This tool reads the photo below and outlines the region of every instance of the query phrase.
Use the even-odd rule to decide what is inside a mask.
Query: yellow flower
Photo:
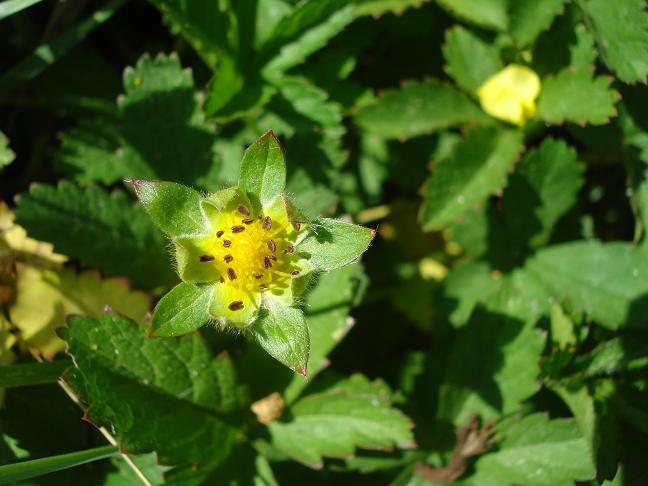
[[[511,64],[506,67],[486,80],[476,91],[481,105],[485,112],[494,117],[523,127],[527,120],[535,115],[537,111],[535,100],[539,94],[541,86],[539,77],[534,71],[527,67],[515,64]]]
[[[241,327],[248,325],[256,317],[263,294],[288,306],[293,306],[292,281],[310,269],[294,249],[307,227],[304,221],[298,222],[288,216],[289,203],[283,195],[277,195],[259,214],[255,214],[249,201],[237,188],[230,188],[207,197],[202,207],[213,231],[210,235],[175,238],[176,256],[180,277],[186,282],[216,282],[210,313],[212,318]]]

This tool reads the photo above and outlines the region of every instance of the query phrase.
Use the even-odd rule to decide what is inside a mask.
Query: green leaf
[[[32,237],[52,242],[57,250],[71,257],[78,258],[88,265],[99,267],[108,274],[129,276],[137,285],[150,288],[171,283],[176,280],[168,260],[165,238],[153,225],[142,209],[135,206],[123,192],[116,192],[111,195],[99,187],[78,187],[68,182],[61,182],[57,188],[40,184],[32,185],[30,192],[19,196],[16,212],[17,221],[24,226]]]
[[[310,346],[309,329],[303,313],[300,309],[286,306],[274,298],[266,298],[258,318],[254,323],[253,330],[255,337],[266,351],[273,357],[292,370],[306,377]]]
[[[648,13],[642,0],[618,0],[614,2],[603,0],[582,0],[578,2],[589,21],[589,25],[599,45],[604,60],[622,81],[629,83],[640,82],[645,82],[648,74]]]
[[[165,337],[182,335],[195,331],[210,320],[208,309],[214,292],[214,285],[199,285],[183,282],[177,285],[160,300],[155,309],[152,322],[152,335]]]
[[[561,306],[556,303],[551,304],[550,319],[550,325],[552,342],[557,345],[559,349],[565,349],[577,344],[577,338],[574,329],[574,324],[571,318],[567,316]]]
[[[534,43],[532,56],[531,67],[542,78],[550,74],[554,74],[564,68],[570,67],[575,70],[584,69],[589,69],[595,64],[597,55],[595,48],[595,42],[592,35],[581,22],[573,9],[567,9],[566,13],[555,20],[550,31],[543,32]]]
[[[378,137],[363,137],[360,143],[362,152],[358,162],[358,169],[361,182],[364,190],[371,199],[372,202],[377,202],[382,194],[382,187],[389,175],[389,150],[386,142],[382,139]]]
[[[443,48],[443,54],[447,64],[446,69],[449,75],[455,79],[460,86],[470,93],[474,92],[492,75],[500,70],[502,66],[499,55],[499,48],[492,43],[483,40],[471,31],[460,26],[456,26],[445,33],[445,44]]]
[[[191,464],[218,463],[228,455],[236,435],[235,422],[232,415],[245,404],[245,394],[238,382],[229,356],[222,355],[214,359],[204,341],[196,334],[174,339],[153,339],[145,337],[144,330],[128,319],[115,314],[107,314],[100,321],[82,317],[73,317],[60,332],[77,367],[68,370],[64,376],[87,406],[86,417],[92,424],[111,425],[114,429],[121,448],[129,454],[136,454],[156,451],[161,462],[172,464]]]
[[[424,201],[421,214],[424,228],[428,230],[443,227],[477,204],[481,203],[490,195],[501,189],[505,183],[507,175],[512,169],[522,148],[522,133],[518,131],[494,128],[471,128],[466,134],[463,140],[456,144],[450,156],[439,161],[433,169],[433,173],[424,190]]]
[[[538,389],[539,361],[544,345],[544,339],[534,327],[536,319],[531,313],[523,319],[504,314],[503,309],[485,309],[478,307],[473,312],[468,324],[458,331],[451,346],[449,357],[444,365],[445,372],[440,394],[439,417],[458,425],[465,424],[472,414],[478,414],[484,419],[494,419],[518,410],[521,402],[535,393]],[[514,298],[500,291],[499,295],[489,297],[490,308],[497,307],[500,301],[506,310],[515,305]]]
[[[576,378],[585,377],[599,378],[627,372],[632,372],[648,366],[648,343],[645,338],[635,335],[617,337],[601,343],[588,353],[576,356],[568,371]]]
[[[0,5],[0,20],[15,14],[35,4],[39,3],[43,0],[5,0]]]
[[[132,180],[131,182],[137,196],[150,218],[163,232],[172,237],[180,236],[205,235],[209,233],[211,229],[201,209],[201,195],[196,191],[186,186],[170,182],[142,180]]]
[[[274,83],[279,90],[282,96],[291,103],[296,112],[312,120],[319,125],[323,127],[341,127],[342,116],[340,106],[333,102],[327,100],[331,97],[327,93],[313,84],[306,78],[294,76],[283,76]]]
[[[97,28],[111,18],[113,14],[122,7],[126,0],[111,0],[88,17],[77,23],[71,28],[50,42],[44,43],[37,47],[34,52],[4,73],[0,80],[0,92],[4,98],[20,85],[35,78],[47,68],[59,60]]]
[[[0,130],[0,171],[5,167],[11,163],[15,158],[15,154],[9,146],[9,141],[7,137]]]
[[[276,196],[284,191],[286,178],[286,167],[284,153],[279,141],[274,135],[272,131],[269,131],[250,146],[245,152],[241,163],[239,179],[239,185],[248,195],[258,211],[263,206],[271,202]]]
[[[615,444],[618,440],[617,432],[616,417],[612,418],[607,403],[593,398],[585,385],[573,387],[556,384],[551,387],[563,400],[572,412],[582,434],[588,445],[591,461],[597,465],[597,479],[612,479],[617,472],[618,454]]]
[[[539,147],[528,152],[509,179],[508,186],[504,192],[503,201],[506,223],[511,235],[519,242],[530,240],[532,247],[548,242],[553,226],[576,202],[578,194],[583,184],[583,165],[578,161],[576,151],[563,141],[547,138]]]
[[[366,16],[364,15],[378,16],[388,12],[392,12],[398,15],[402,14],[407,8],[419,8],[423,5],[425,0],[355,0],[355,10],[356,16]]]
[[[525,45],[532,43],[539,34],[550,27],[555,17],[564,11],[564,6],[567,0],[546,0],[539,2],[536,0],[514,0],[510,2],[509,12],[510,20],[510,33],[518,44]]]
[[[124,94],[118,98],[117,111],[114,118],[83,119],[81,125],[63,135],[63,148],[56,162],[73,174],[80,182],[95,181],[111,184],[122,179],[154,179],[175,181],[191,185],[208,172],[213,162],[214,127],[206,122],[202,108],[203,96],[195,88],[191,72],[183,69],[176,54],[168,56],[161,55],[153,59],[144,54],[133,67],[126,68],[123,76]]]
[[[554,77],[552,76],[543,80],[542,88],[538,101],[538,115],[548,123],[561,124],[568,121],[583,125],[586,124],[601,125],[609,122],[610,117],[616,116],[615,104],[620,98],[618,92],[609,88],[613,78],[605,76],[593,77],[590,67],[577,69],[565,68]]]
[[[148,0],[162,12],[166,21],[171,24],[173,32],[182,34],[210,68],[215,69],[224,55],[232,49],[231,29],[235,28],[232,22],[231,14],[227,12],[226,7],[227,3],[214,2],[210,1],[188,2],[180,0]]]
[[[91,449],[39,459],[36,459],[14,464],[0,465],[0,485],[14,484],[18,481],[37,477],[57,471],[100,460],[120,454],[117,446],[108,445]]]
[[[430,80],[425,82],[412,82],[407,84],[399,90],[389,91],[374,103],[362,107],[356,115],[355,120],[359,127],[369,135],[378,135],[388,138],[402,138],[420,135],[470,122],[489,122],[489,118],[467,98],[452,87],[435,80]]]
[[[479,302],[487,302],[491,296],[497,292],[501,285],[500,281],[492,275],[488,263],[484,262],[466,262],[452,268],[446,277],[444,288],[444,295],[451,300],[453,311],[449,317],[451,323],[456,327],[462,327],[468,322],[475,307]]]
[[[499,438],[497,451],[482,456],[475,466],[476,472],[473,478],[474,484],[523,484],[531,486],[570,485],[575,482],[593,479],[597,471],[590,455],[587,441],[580,432],[576,421],[569,419],[548,419],[546,415],[538,413],[522,418],[512,417],[497,425],[495,429]]]
[[[56,382],[65,369],[72,364],[67,360],[58,360],[56,361],[47,361],[40,363],[35,363],[17,364],[9,366],[0,366],[0,388],[7,388],[23,386],[37,385]]]
[[[272,58],[263,68],[263,75],[268,79],[272,79],[298,65],[309,56],[326,45],[329,40],[340,32],[355,19],[355,10],[353,5],[346,5],[338,0],[326,1],[319,2],[321,5],[305,3],[290,16],[278,24],[275,30],[275,34],[268,44],[269,46],[276,45],[281,40],[287,40],[287,33],[291,30],[300,32],[288,42],[281,43],[281,47],[273,54],[261,54]],[[313,14],[320,14],[336,4],[340,7],[331,12],[326,17],[320,16],[317,23],[306,28],[299,28],[298,23],[303,23],[307,16],[305,13],[308,9],[309,25]],[[320,12],[315,11],[320,8]]]
[[[297,251],[310,261],[316,267],[326,271],[336,269],[354,262],[367,250],[375,234],[374,230],[349,223],[340,219],[321,218],[311,223],[311,232],[296,247]]]
[[[375,450],[388,450],[395,446],[403,448],[412,447],[413,441],[411,429],[413,425],[407,417],[392,407],[388,395],[385,395],[383,385],[377,388],[369,385],[368,380],[351,377],[348,381],[323,392],[309,395],[295,403],[290,409],[292,420],[285,422],[272,422],[268,427],[274,447],[295,460],[315,468],[321,468],[323,457],[336,457],[353,455],[357,447]]]
[[[528,269],[537,276],[557,300],[567,299],[572,307],[583,310],[597,323],[605,327],[613,329],[622,326],[634,327],[645,326],[648,303],[646,296],[648,292],[648,253],[627,243],[602,243],[595,241],[580,241],[549,247],[538,252],[528,264]]]
[[[474,23],[480,26],[500,30],[505,30],[509,23],[508,12],[509,0],[439,0],[440,4],[456,16]]]

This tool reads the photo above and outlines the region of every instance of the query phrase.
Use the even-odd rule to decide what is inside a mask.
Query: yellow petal
[[[200,256],[213,257],[215,253],[215,242],[212,236],[204,237],[178,238],[173,241],[176,249],[176,261],[178,273],[180,277],[183,281],[192,283],[213,282],[217,281],[221,275],[213,261],[201,261]]]
[[[217,283],[212,301],[210,305],[209,313],[214,319],[223,323],[230,324],[240,328],[245,327],[252,323],[256,317],[258,310],[260,298],[260,294],[246,290],[245,288],[233,285],[229,282]]]
[[[535,115],[536,111],[535,100],[539,94],[541,86],[539,78],[535,72],[529,68],[521,65],[511,64],[485,81],[477,91],[478,98],[483,109],[489,114],[494,117],[520,126],[524,125],[529,118]]]

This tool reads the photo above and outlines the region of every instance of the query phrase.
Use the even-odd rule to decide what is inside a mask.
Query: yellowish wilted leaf
[[[18,327],[25,342],[32,351],[37,352],[48,358],[64,349],[64,344],[54,332],[65,323],[65,314],[76,313],[99,318],[106,306],[131,318],[142,324],[151,304],[149,297],[143,292],[131,290],[127,280],[118,278],[102,279],[98,273],[89,271],[79,274],[69,271],[59,271],[43,270],[18,263],[18,278],[15,301],[9,308],[9,317],[14,326]]]

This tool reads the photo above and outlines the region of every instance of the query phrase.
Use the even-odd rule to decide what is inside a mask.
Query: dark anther
[[[236,225],[238,226],[233,226],[231,229],[233,233],[239,233],[245,230],[245,228],[244,226]]]
[[[294,247],[291,245],[287,245],[284,251],[286,253],[292,253],[294,251]]]
[[[220,238],[224,233],[224,231],[223,230],[219,230],[216,234],[217,238]]]
[[[243,309],[244,305],[242,301],[235,301],[231,303],[230,303],[228,307],[230,310],[235,311]]]
[[[264,268],[268,269],[268,268],[272,267],[272,264],[270,258],[267,256],[265,256],[263,262],[264,260]]]
[[[227,263],[231,263],[229,262],[233,261],[233,256],[229,254],[228,254],[224,256],[224,261]]]
[[[223,240],[223,246],[227,248],[229,248],[231,245],[231,241],[229,240]]]
[[[255,272],[253,275],[255,279],[261,279],[263,276],[263,274],[259,272]]]
[[[276,261],[277,261],[277,257],[273,255],[270,255],[268,256],[271,260]]]
[[[224,283],[225,281],[223,277],[222,276],[219,278],[219,282],[221,283]]]
[[[291,222],[293,229],[297,232],[299,232],[301,227],[301,223],[297,222]]]
[[[208,254],[204,254],[199,257],[199,258],[201,262],[206,262],[213,261],[215,257],[212,255]]]
[[[243,223],[247,225],[252,224],[254,221],[254,219],[248,218],[244,219],[243,218],[242,223]]]
[[[268,288],[269,287],[265,284],[261,284],[257,287],[262,290],[263,290]]]
[[[299,274],[301,272],[297,271],[292,271],[291,274],[292,275],[294,276]]]
[[[276,246],[273,240],[268,240],[267,243],[267,245],[270,251],[274,253],[276,250]]]
[[[250,214],[249,209],[244,205],[239,205],[237,209],[239,213],[240,213],[245,216],[249,216]]]
[[[272,226],[272,219],[268,216],[266,216],[263,220],[262,226],[264,230],[270,230]]]
[[[235,271],[231,268],[228,268],[227,270],[228,278],[232,281],[236,279],[237,278],[236,275]]]

